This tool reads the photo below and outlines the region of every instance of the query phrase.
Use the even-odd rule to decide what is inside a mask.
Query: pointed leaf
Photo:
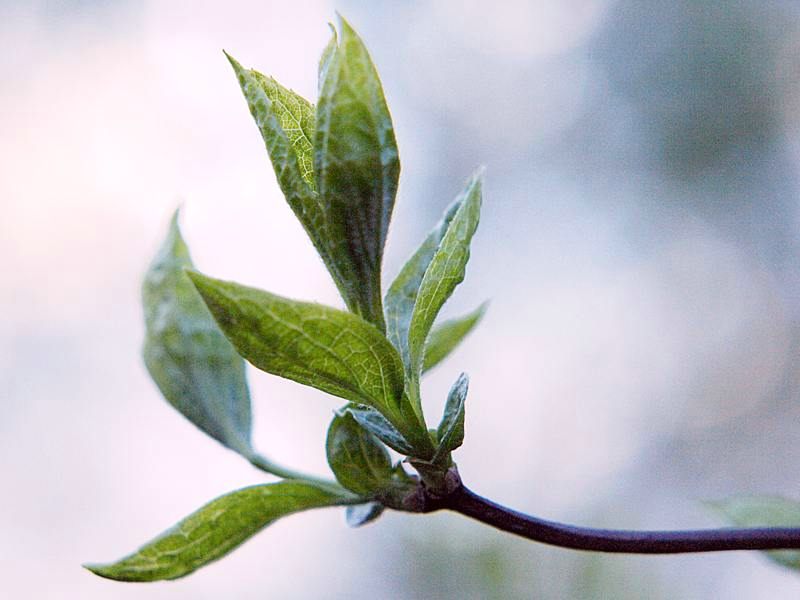
[[[800,502],[794,501],[779,497],[765,496],[745,496],[707,503],[715,510],[735,525],[743,527],[800,527]],[[800,571],[800,551],[794,550],[777,550],[763,552],[767,557],[784,566]]]
[[[313,142],[315,138],[315,109],[308,101],[254,70],[245,69],[232,57],[226,53],[235,73],[250,110],[265,143],[279,184],[292,210],[304,228],[340,291],[347,302],[346,278],[340,271],[340,265],[344,263],[338,241],[331,236],[328,223],[328,215],[320,197],[315,190],[316,180],[313,174]]]
[[[430,333],[425,349],[423,365],[423,373],[435,367],[451,353],[472,330],[482,318],[489,303],[484,302],[474,311],[461,317],[449,320],[435,326]]]
[[[379,442],[376,437],[359,425],[350,413],[335,416],[328,430],[326,445],[328,463],[340,484],[358,494],[367,496],[376,493],[391,483],[393,474],[391,458],[384,445]]]
[[[462,445],[464,437],[465,401],[467,394],[469,381],[466,374],[462,373],[452,387],[448,395],[442,420],[437,429],[437,438],[439,444],[436,455],[433,461],[447,453],[451,452]]]
[[[292,209],[312,236],[312,240],[317,241],[313,233],[322,228],[322,211],[314,192],[315,180],[313,173],[313,144],[316,115],[312,104],[294,92],[280,85],[277,81],[254,70],[246,69],[232,57],[226,53],[235,73],[252,115],[260,131],[272,162],[279,183]]]
[[[346,509],[346,522],[348,526],[355,528],[365,525],[375,520],[381,516],[385,508],[380,502],[371,502],[370,503],[348,506]]]
[[[246,380],[244,362],[220,330],[183,269],[193,267],[188,249],[180,234],[176,211],[167,237],[145,276],[142,292],[146,330],[143,356],[148,371],[168,402],[202,430],[228,447],[243,454],[250,453],[251,417],[250,397]]]
[[[449,223],[446,231],[423,276],[415,303],[409,328],[409,352],[413,367],[421,367],[424,346],[436,316],[457,285],[463,280],[470,253],[470,243],[478,224],[481,203],[482,169],[471,178],[458,203],[458,208]]]
[[[329,23],[329,26],[332,32],[332,35],[330,40],[324,49],[319,61],[318,72],[318,90],[321,91],[331,60],[338,46],[337,32],[333,25]]]
[[[411,402],[418,416],[422,411],[419,396],[419,376],[423,365],[424,349],[432,326],[441,308],[459,283],[463,280],[470,253],[470,243],[478,224],[481,204],[482,168],[470,180],[457,202],[458,208],[451,220],[443,237],[426,270],[420,286],[414,306],[408,333],[409,339],[408,343],[410,364],[408,392],[411,396]]]
[[[341,241],[335,259],[343,277],[343,294],[349,308],[384,330],[381,291],[381,266],[384,246],[396,194],[400,165],[392,123],[378,74],[362,41],[346,21],[341,18],[339,46],[327,62],[317,109],[316,134],[314,145],[314,168],[317,179],[317,189],[326,208],[331,239]]]
[[[313,171],[313,141],[315,133],[315,123],[316,119],[315,110],[312,104],[293,91],[282,86],[273,78],[252,70],[250,72],[259,84],[271,102],[271,108],[288,140],[291,148],[295,153],[302,178],[310,188],[315,189],[315,179]]]
[[[414,448],[398,430],[378,411],[370,406],[355,404],[350,404],[342,411],[352,415],[361,426],[374,435],[389,447],[402,454],[409,455],[414,453]]]
[[[405,264],[387,291],[385,299],[385,309],[388,338],[397,349],[403,359],[404,364],[409,372],[411,367],[408,343],[408,337],[412,314],[422,280],[428,267],[442,240],[454,216],[463,202],[463,195],[454,201],[446,210],[440,222],[429,234],[413,255]]]
[[[130,555],[114,563],[85,565],[87,569],[100,576],[115,580],[141,582],[180,578],[225,555],[267,526],[281,517],[307,509],[352,503],[353,498],[335,494],[309,482],[286,481],[278,483],[261,485],[244,488],[215,499]]]
[[[192,271],[190,277],[222,330],[240,354],[259,369],[314,387],[340,397],[376,408],[400,430],[405,432],[410,426],[403,421],[400,409],[404,385],[401,361],[393,347],[377,329],[356,315],[317,304],[296,301],[234,283],[216,280]]]

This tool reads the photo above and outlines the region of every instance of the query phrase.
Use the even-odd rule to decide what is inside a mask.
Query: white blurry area
[[[790,323],[779,280],[701,220],[686,216],[665,243],[643,258],[629,255],[630,221],[588,198],[573,176],[508,167],[508,154],[559,139],[605,88],[604,74],[580,49],[603,24],[613,3],[601,0],[566,2],[504,2],[487,12],[482,2],[336,5],[325,2],[138,3],[44,2],[0,4],[0,380],[0,466],[4,492],[0,498],[0,550],[4,596],[11,598],[402,598],[414,566],[405,555],[389,563],[376,557],[421,543],[431,522],[441,556],[490,538],[538,565],[541,597],[568,597],[571,557],[500,537],[457,518],[390,515],[363,531],[347,531],[339,511],[318,511],[278,523],[219,563],[175,584],[125,585],[101,580],[80,569],[80,562],[116,559],[217,494],[263,480],[259,473],[188,425],[161,400],[142,367],[139,281],[176,205],[183,202],[182,224],[199,269],[293,297],[340,305],[334,287],[281,196],[265,153],[221,48],[310,98],[315,96],[317,60],[337,7],[361,30],[385,80],[405,167],[387,258],[390,277],[469,174],[446,167],[449,133],[420,131],[419,124],[465,124],[470,156],[489,167],[483,218],[468,276],[447,314],[454,315],[492,297],[489,315],[465,346],[425,384],[427,405],[435,420],[449,385],[462,369],[472,376],[465,446],[456,457],[472,487],[498,500],[553,517],[590,519],[598,512],[618,526],[714,525],[690,495],[683,506],[650,520],[614,494],[650,444],[687,429],[717,426],[756,408],[777,389],[790,349]],[[324,473],[323,436],[335,398],[251,371],[258,446],[277,460]],[[690,562],[630,560],[624,577],[664,579],[670,568],[700,574],[678,589],[695,597],[714,597],[709,581],[728,598],[795,596],[799,580],[741,555]],[[541,88],[516,90],[518,69],[542,79]],[[449,196],[431,199],[424,185],[433,179]],[[515,182],[533,177],[537,184],[528,190]]]

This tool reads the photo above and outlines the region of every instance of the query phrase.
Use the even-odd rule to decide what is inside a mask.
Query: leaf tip
[[[335,13],[339,24],[339,32],[341,36],[343,42],[349,38],[353,39],[360,40],[360,38],[354,29],[346,19],[342,15],[340,12],[336,11]]]
[[[118,579],[113,574],[110,565],[106,564],[96,563],[84,563],[80,566],[93,574],[106,579],[110,579],[114,580]]]
[[[485,179],[486,169],[486,165],[479,165],[475,170],[472,175],[470,179],[470,185],[476,186],[480,189],[483,185]]]
[[[335,26],[330,20],[327,24],[330,30],[332,35],[333,41],[337,41],[337,31]],[[337,11],[337,16],[339,16],[339,14]]]
[[[468,388],[469,382],[469,377],[466,372],[462,372],[457,379],[454,385],[459,388]]]
[[[227,51],[223,49],[222,51],[225,56],[233,68],[235,73],[236,73],[237,77],[242,77],[245,72],[244,67],[231,55]]]
[[[182,205],[178,205],[174,210],[170,219],[169,231],[170,235],[176,236],[182,239],[179,220],[182,209]]]

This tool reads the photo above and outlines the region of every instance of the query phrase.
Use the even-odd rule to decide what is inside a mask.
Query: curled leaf
[[[466,374],[462,373],[451,388],[445,406],[443,417],[437,429],[438,449],[432,462],[436,462],[437,459],[461,446],[464,438],[465,401],[467,395],[469,380]]]
[[[142,292],[146,331],[143,355],[147,369],[167,401],[200,429],[226,446],[245,455],[250,455],[251,415],[250,397],[245,375],[244,361],[222,333],[183,269],[193,267],[188,248],[180,235],[177,211],[172,219],[168,235],[145,276]]]
[[[386,488],[391,482],[393,473],[391,459],[384,445],[371,433],[359,425],[350,413],[335,416],[328,430],[326,445],[328,463],[340,484],[358,494],[368,496]]]

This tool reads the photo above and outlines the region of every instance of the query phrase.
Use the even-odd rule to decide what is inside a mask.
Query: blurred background
[[[138,585],[107,582],[79,568],[82,562],[116,560],[221,492],[262,481],[264,476],[186,422],[162,400],[142,367],[139,284],[176,205],[183,204],[183,228],[200,270],[297,298],[342,305],[329,278],[279,192],[267,156],[221,48],[309,98],[316,97],[316,63],[338,9],[364,37],[383,78],[404,165],[385,264],[388,282],[478,164],[488,166],[483,215],[468,273],[444,315],[458,315],[491,298],[486,319],[458,352],[425,382],[426,409],[436,422],[448,388],[463,369],[471,375],[466,444],[455,456],[466,482],[478,492],[526,512],[585,525],[638,528],[713,527],[720,523],[701,501],[759,492],[800,498],[800,189],[800,54],[800,5],[790,1],[464,0],[449,2],[130,2],[54,0],[0,3],[0,475],[0,559],[4,597],[17,599],[508,598],[798,598],[800,577],[750,553],[660,557],[586,555],[521,541],[454,515],[388,515],[364,529],[347,530],[340,510],[313,511],[281,521],[221,561],[179,582]],[[257,447],[277,460],[324,474],[324,433],[337,399],[252,370]]]

